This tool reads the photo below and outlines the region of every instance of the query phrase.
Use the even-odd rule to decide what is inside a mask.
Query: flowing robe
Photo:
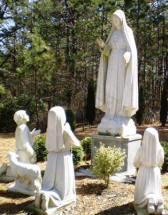
[[[114,14],[121,20],[122,26],[120,31],[113,27],[105,44],[105,48],[102,52],[100,60],[99,70],[97,82],[96,101],[96,107],[104,112],[109,113],[112,118],[116,116],[123,116],[130,117],[135,114],[138,109],[138,80],[137,57],[137,52],[134,38],[132,30],[129,27],[126,22],[126,19],[123,11],[117,10]],[[124,54],[128,52],[130,53],[130,59],[127,65],[124,62]],[[106,51],[111,48],[110,52]]]
[[[142,145],[137,152],[135,159],[134,164],[137,168],[139,168],[136,180],[135,187],[134,199],[137,206],[142,208],[147,205],[149,201],[156,205],[163,202],[163,198],[161,192],[161,176],[160,167],[163,163],[164,159],[164,153],[163,149],[160,144],[158,139],[158,135],[156,130],[152,128],[147,128],[144,134]]]
[[[106,84],[106,92],[105,96],[106,104],[106,112],[113,116],[117,115],[118,116],[123,116],[124,114],[122,108],[123,95],[125,82],[126,68],[123,55],[127,50],[126,44],[126,40],[122,31],[120,30],[116,30],[109,41],[108,46],[111,50],[108,61],[107,75]]]
[[[34,151],[32,147],[33,143],[33,139],[30,131],[27,125],[26,124],[22,124],[18,126],[17,127],[15,133],[16,143],[17,153],[19,157],[18,160],[27,163],[34,163],[36,160],[36,156]]]
[[[76,199],[75,183],[74,168],[73,163],[72,154],[70,151],[71,146],[79,146],[79,142],[72,132],[68,123],[67,122],[65,128],[64,126],[63,136],[65,147],[65,148],[59,151],[55,151],[49,152],[48,156],[48,160],[43,180],[42,189],[45,193],[47,195],[51,198],[50,202],[52,202],[52,205],[57,207],[62,205],[66,203],[66,202],[75,201]]]
[[[68,203],[76,200],[75,182],[74,169],[73,163],[72,154],[70,150],[72,146],[80,146],[80,143],[71,130],[69,123],[66,122],[66,118],[64,110],[62,107],[57,106],[50,109],[48,116],[47,140],[46,146],[48,150],[48,160],[43,180],[41,193],[48,197],[49,201],[47,207],[60,207]]]

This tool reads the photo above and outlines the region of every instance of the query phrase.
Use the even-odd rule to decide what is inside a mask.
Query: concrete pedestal
[[[119,147],[125,150],[126,156],[125,160],[124,161],[124,165],[121,170],[120,173],[124,173],[127,175],[131,175],[135,174],[136,170],[136,169],[133,164],[134,159],[137,151],[141,143],[142,135],[138,134],[136,134],[133,136],[129,136],[125,138],[111,136],[97,135],[96,134],[92,136],[93,140],[92,149],[91,159],[93,165],[93,161],[95,154],[95,146],[97,149],[100,145],[100,143],[102,143],[106,146],[105,147],[109,146],[114,147],[114,146]]]
[[[27,195],[34,196],[36,194],[37,190],[32,189],[31,185],[30,187],[25,186],[17,181],[16,181],[8,187],[8,191],[11,192],[21,193]]]
[[[116,135],[123,137],[132,136],[136,135],[136,128],[134,120],[128,117],[116,116],[114,117],[109,114],[105,114],[105,115],[102,119],[100,124],[98,126],[98,130],[99,134],[100,134],[104,135],[109,134],[113,136],[117,136]]]

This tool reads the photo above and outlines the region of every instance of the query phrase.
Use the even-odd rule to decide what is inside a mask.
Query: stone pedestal
[[[19,181],[16,181],[8,187],[8,192],[13,192],[20,193],[26,195],[34,196],[36,194],[37,190],[33,189],[31,185],[29,188],[29,186],[19,183]]]
[[[132,118],[119,116],[114,117],[109,115],[110,114],[105,114],[105,115],[102,119],[100,124],[98,126],[98,131],[100,134],[107,135],[117,136],[116,135],[123,137],[131,136],[135,136],[136,134],[136,128],[135,123]]]
[[[134,136],[130,136],[123,138],[119,136],[117,137],[112,136],[96,135],[96,134],[92,136],[93,140],[92,149],[91,159],[93,165],[93,161],[95,154],[95,147],[97,148],[99,147],[101,142],[107,147],[108,146],[115,147],[113,146],[119,147],[125,150],[126,156],[125,160],[124,161],[124,165],[121,170],[120,173],[125,173],[125,175],[131,175],[135,174],[136,170],[136,169],[133,164],[134,158],[139,147],[141,143],[142,136],[139,134],[135,134]]]

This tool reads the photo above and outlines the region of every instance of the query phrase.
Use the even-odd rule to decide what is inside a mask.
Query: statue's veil
[[[63,132],[66,121],[66,117],[65,112],[63,108],[59,106],[54,106],[56,107],[52,107],[49,111],[48,116],[47,136],[46,144],[48,151],[52,152],[57,152],[64,149],[65,147],[63,137]]]
[[[147,165],[153,166],[158,165],[158,161],[161,159],[159,159],[162,149],[161,145],[159,141],[159,136],[157,130],[153,128],[147,128],[144,133],[144,134],[142,142],[142,148],[141,146],[142,154],[141,161]]]

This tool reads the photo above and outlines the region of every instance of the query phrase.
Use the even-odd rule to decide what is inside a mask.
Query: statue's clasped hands
[[[104,49],[105,45],[104,41],[100,38],[97,38],[96,41],[100,49]]]
[[[41,133],[41,130],[39,128],[38,131],[35,127],[31,132],[31,135],[34,137]]]
[[[128,51],[124,53],[123,58],[124,56],[124,61],[126,65],[129,63],[131,57],[131,53]]]

